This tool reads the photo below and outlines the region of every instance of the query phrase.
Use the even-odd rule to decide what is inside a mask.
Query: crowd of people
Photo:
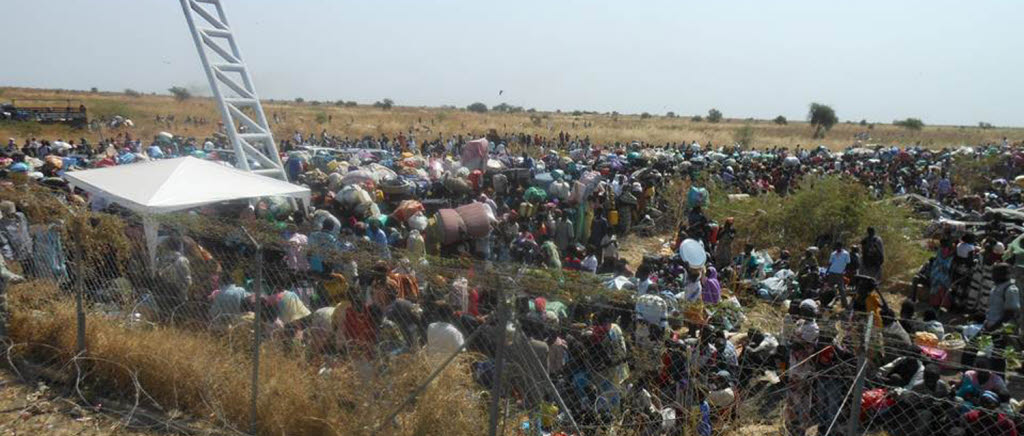
[[[877,196],[912,194],[940,206],[980,215],[988,207],[1012,208],[1020,203],[1020,188],[1010,173],[997,176],[986,192],[966,192],[952,182],[958,156],[1002,155],[1008,171],[1020,168],[1024,155],[1010,144],[936,151],[918,147],[855,147],[838,154],[822,147],[754,150],[686,141],[678,144],[598,144],[561,132],[553,138],[524,134],[457,136],[419,142],[410,134],[342,141],[321,132],[323,149],[309,148],[309,138],[298,132],[280,144],[288,178],[311,188],[313,200],[298,211],[270,198],[252,205],[224,206],[212,213],[272,223],[281,234],[281,244],[266,248],[264,295],[256,295],[255,276],[239,235],[169,234],[160,246],[156,278],[130,278],[126,289],[149,290],[144,299],[154,321],[182,304],[201,307],[212,329],[225,329],[252,320],[257,308],[272,326],[267,336],[325,367],[351,361],[369,371],[387,371],[374,363],[417,351],[441,357],[464,350],[480,354],[472,375],[485,388],[491,387],[503,355],[507,396],[532,417],[525,427],[568,432],[632,424],[650,434],[677,434],[687,427],[704,436],[729,423],[740,403],[784,385],[786,430],[795,435],[847,425],[843,404],[859,400],[872,425],[895,434],[1016,434],[1018,405],[1007,382],[1013,370],[1005,351],[1019,342],[1020,295],[1013,279],[1024,272],[1024,249],[1016,216],[989,212],[983,227],[944,226],[934,256],[914,280],[924,290],[892,311],[882,291],[885,243],[872,227],[857,241],[829,240],[824,247],[808,247],[798,260],[783,250],[775,260],[745,240],[733,219],[712,220],[707,186],[738,195],[788,195],[813,177],[844,177],[863,183]],[[101,167],[183,155],[219,159],[213,139],[157,138],[149,145],[125,135],[94,147],[86,141],[9,141],[3,175],[48,180],[76,167]],[[651,253],[633,266],[619,255],[619,247],[637,234],[663,234],[675,229],[667,254]],[[0,252],[27,274],[42,274],[26,252],[21,224],[0,225]],[[787,315],[769,328],[751,325],[740,302],[780,305]],[[509,264],[522,271],[546,270],[550,289],[525,288],[507,274],[495,274]],[[994,285],[968,304],[967,278],[985,266]],[[581,277],[592,279],[595,293],[579,296],[559,294],[556,288]],[[956,328],[966,346],[963,361],[951,362],[942,344]],[[868,377],[863,399],[845,399],[862,370]],[[470,260],[470,269],[447,268],[437,257]],[[969,348],[982,336],[992,338],[990,347]],[[0,203],[4,216],[20,216]]]

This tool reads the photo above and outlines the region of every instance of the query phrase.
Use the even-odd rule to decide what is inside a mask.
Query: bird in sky
[[[499,90],[499,96],[500,96],[502,95],[504,91],[503,90]]]

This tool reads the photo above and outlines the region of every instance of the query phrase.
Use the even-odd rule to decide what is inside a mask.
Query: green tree
[[[379,101],[375,102],[373,106],[384,110],[389,110],[394,106],[394,102],[390,98],[386,98],[381,101]]]
[[[304,98],[301,97],[297,97],[294,99],[295,103],[299,103],[300,104],[305,102]]]
[[[142,94],[135,90],[130,88],[126,88],[123,93],[130,97],[137,97],[142,96],[140,95]]]
[[[481,102],[476,102],[467,106],[467,110],[471,112],[478,113],[486,113],[488,110],[487,106]]]
[[[328,122],[328,116],[323,112],[318,112],[315,117],[316,122],[319,124],[324,124]]]
[[[647,119],[652,117],[652,115],[651,114],[647,112],[643,112],[640,116],[641,119]]]
[[[815,130],[814,134],[814,138],[823,138],[825,135],[838,121],[835,111],[828,105],[820,104],[815,102],[810,104],[808,115],[808,120]]]
[[[693,122],[701,122],[703,121],[703,117],[700,115],[696,115],[691,118],[692,123]]]
[[[671,118],[673,118],[677,115],[672,111],[670,111],[666,113],[666,117]]]
[[[775,124],[780,125],[788,125],[788,121],[785,116],[779,115],[773,121]]]
[[[714,108],[713,108],[708,111],[707,121],[713,123],[717,123],[721,121],[723,117],[721,112]]]
[[[991,123],[985,122],[979,122],[978,125],[979,128],[984,129],[993,129],[994,127]]]
[[[183,101],[191,98],[191,94],[189,90],[183,87],[176,86],[169,88],[169,92],[173,95],[175,99],[179,101]]]
[[[926,125],[920,119],[914,118],[907,118],[904,120],[897,120],[892,123],[895,125],[900,126],[906,128],[910,130],[920,130]]]

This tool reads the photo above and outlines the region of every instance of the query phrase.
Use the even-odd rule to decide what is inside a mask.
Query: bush
[[[480,102],[476,102],[467,106],[467,110],[471,112],[478,113],[485,113],[489,110],[486,105]]]
[[[648,119],[652,117],[652,115],[651,114],[647,112],[643,112],[640,116],[641,119]]]
[[[670,111],[666,113],[666,117],[671,118],[675,118],[676,116],[676,114],[674,112]]]
[[[124,94],[125,94],[130,97],[134,97],[133,98],[141,96],[141,93],[133,89],[127,88],[124,90]]]
[[[171,93],[177,101],[183,101],[188,99],[192,96],[190,91],[183,87],[177,86],[169,88],[170,95]]]
[[[713,123],[717,123],[721,121],[723,117],[721,112],[715,108],[709,110],[707,118],[707,121]]]
[[[967,192],[985,192],[991,185],[991,181],[996,178],[1011,178],[1015,176],[1012,163],[999,154],[976,158],[969,156],[958,156],[954,158],[951,175],[951,181],[957,186]]]
[[[735,143],[743,147],[752,147],[754,142],[755,134],[754,128],[749,124],[745,124],[734,132],[733,138]]]
[[[778,125],[788,125],[788,121],[785,116],[779,115],[772,122]]]
[[[323,112],[318,112],[315,117],[316,122],[319,124],[324,124],[328,122],[328,116]]]
[[[691,118],[692,123],[693,122],[701,122],[703,121],[703,117],[699,115],[696,115]]]
[[[355,101],[349,101],[345,103],[345,107],[357,107],[358,105],[359,104]]]
[[[860,126],[866,126],[868,124],[866,120],[865,119],[861,119],[859,123]]]
[[[300,97],[297,97],[294,99],[295,103],[300,103],[300,104],[305,102],[304,98]]]
[[[830,106],[817,103],[811,103],[809,108],[808,117],[809,122],[815,128],[814,138],[823,138],[827,132],[839,121],[835,112]]]
[[[394,101],[388,98],[386,98],[381,101],[378,101],[373,104],[374,107],[379,108],[385,110],[390,110],[394,105]]]
[[[906,128],[910,130],[921,130],[925,124],[920,119],[914,118],[907,118],[904,120],[897,120],[893,122],[894,125],[899,126]]]
[[[91,93],[97,93],[99,92],[97,87],[91,87],[90,90]]]
[[[886,243],[886,260],[884,272],[886,278],[896,277],[918,267],[926,258],[926,253],[916,241],[922,234],[923,222],[912,217],[912,211],[888,201],[876,201],[870,198],[867,189],[855,181],[834,177],[821,179],[804,178],[800,183],[801,187],[791,195],[784,198],[774,194],[761,195],[745,201],[728,202],[723,191],[712,188],[710,216],[719,222],[730,216],[734,217],[738,231],[736,243],[739,248],[748,241],[760,249],[776,247],[798,253],[810,246],[818,245],[826,254],[833,240],[841,240],[849,244],[859,241],[868,226],[874,226]]]
[[[979,128],[984,129],[993,129],[994,127],[993,125],[987,122],[979,122],[978,125]]]
[[[498,112],[514,113],[523,112],[523,108],[518,106],[514,106],[503,102],[497,105],[492,108],[493,111]]]

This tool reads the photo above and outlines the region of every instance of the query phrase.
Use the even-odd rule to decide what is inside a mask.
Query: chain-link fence
[[[438,257],[371,243],[321,215],[303,223],[280,226],[257,220],[243,204],[226,219],[197,214],[158,216],[147,222],[113,211],[95,214],[32,194],[31,198],[13,196],[21,212],[5,215],[3,226],[25,220],[20,242],[9,242],[7,357],[14,369],[58,383],[83,402],[116,414],[130,425],[185,429],[198,417],[224,432],[263,434],[576,434],[580,435],[841,434],[1011,434],[1019,420],[1011,380],[1017,378],[1013,335],[992,335],[991,345],[936,334],[934,343],[909,331],[929,332],[909,320],[893,320],[796,304],[790,312],[738,294],[712,305],[670,295],[645,295],[609,290],[598,275],[478,262],[466,257]]]

